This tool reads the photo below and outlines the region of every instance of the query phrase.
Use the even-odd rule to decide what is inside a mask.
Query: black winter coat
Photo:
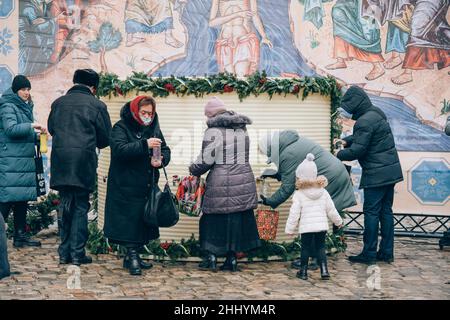
[[[92,94],[88,87],[81,85],[75,85],[63,96],[53,102],[48,120],[48,129],[52,137],[51,168],[50,188],[57,190],[66,187],[79,187],[94,192],[96,180],[97,160],[96,148],[102,149],[109,146],[109,138],[111,130],[111,123],[106,105]]]
[[[362,175],[359,189],[384,186],[394,184],[403,180],[402,171],[392,132],[386,117],[382,110],[372,105],[371,100],[361,87],[353,86],[346,92],[342,100],[341,107],[345,110],[353,115],[351,119],[356,120],[353,130],[353,135],[344,139],[347,143],[346,149],[340,151],[336,156],[343,161],[347,161],[358,160],[362,168]]]
[[[163,158],[163,162],[165,166],[169,165],[171,154],[170,149],[167,145],[159,126],[158,116],[156,113],[152,124],[147,127],[139,125],[134,119],[130,110],[130,102],[121,109],[121,120],[114,125],[111,135],[111,161],[108,175],[104,231],[106,238],[115,243],[129,243],[139,245],[145,244],[149,241],[159,237],[159,228],[150,228],[143,223],[144,208],[152,186],[158,183],[160,174],[158,169],[150,165],[151,153],[147,144],[147,139],[154,137],[162,139],[161,151]]]

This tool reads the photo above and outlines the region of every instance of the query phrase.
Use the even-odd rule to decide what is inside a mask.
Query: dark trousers
[[[9,202],[7,203],[0,203],[0,210],[2,214],[4,220],[7,221],[11,209],[13,210],[14,224],[14,229],[16,233],[19,231],[25,231],[26,221],[27,208],[28,206],[27,202]]]
[[[63,258],[82,259],[85,255],[85,246],[88,239],[88,213],[90,208],[89,197],[89,191],[80,188],[70,187],[59,191],[61,200],[60,207],[60,215],[59,224],[61,243],[58,250],[59,256]]]
[[[325,245],[326,231],[321,232],[311,233],[305,233],[301,235],[301,265],[304,266],[308,265],[309,257],[316,257],[319,264],[323,262],[323,264],[327,262],[325,249]]]
[[[364,243],[363,255],[364,255],[370,258],[375,258],[377,254],[378,238],[379,225],[381,225],[381,239],[379,252],[386,257],[393,257],[394,237],[394,224],[392,207],[394,195],[394,185],[382,186],[384,187],[368,188],[364,189],[364,202],[363,206],[364,218],[364,235],[363,239]]]
[[[9,276],[10,272],[10,266],[8,261],[7,244],[6,232],[5,227],[5,223],[3,217],[4,216],[0,214],[0,279],[4,277]]]

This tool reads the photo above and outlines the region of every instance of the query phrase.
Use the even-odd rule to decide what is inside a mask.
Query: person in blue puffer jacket
[[[11,88],[4,92],[0,100],[0,210],[3,217],[6,222],[11,209],[14,213],[14,247],[33,246],[41,246],[40,242],[30,239],[25,230],[28,201],[36,201],[37,197],[35,157],[35,146],[37,139],[37,132],[46,133],[46,128],[39,124],[34,122],[33,113],[33,104],[30,93],[31,87],[30,81],[24,75],[17,75],[13,80]]]

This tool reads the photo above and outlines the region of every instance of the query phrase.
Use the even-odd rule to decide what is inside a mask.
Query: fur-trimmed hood
[[[220,113],[212,117],[207,120],[207,126],[210,128],[217,127],[230,128],[237,129],[242,128],[242,129],[246,127],[246,125],[252,124],[252,120],[248,117],[244,115],[237,113],[233,111],[225,111],[227,112]]]
[[[317,179],[313,180],[305,180],[297,178],[296,181],[296,188],[297,190],[301,190],[308,198],[313,199],[317,199],[321,197],[325,189],[324,188],[328,185],[328,181],[326,177],[322,175],[317,177]]]

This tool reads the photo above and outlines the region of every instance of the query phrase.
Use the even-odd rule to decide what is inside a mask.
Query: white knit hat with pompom
[[[308,153],[305,160],[301,163],[299,165],[296,170],[296,177],[302,180],[316,180],[317,178],[317,167],[315,163],[314,162],[315,157],[312,153]]]

